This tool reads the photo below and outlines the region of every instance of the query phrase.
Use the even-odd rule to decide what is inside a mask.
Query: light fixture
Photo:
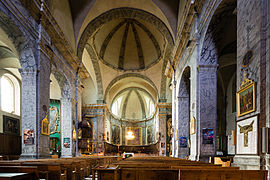
[[[131,140],[135,139],[135,135],[134,135],[133,131],[128,131],[126,137],[127,140]]]

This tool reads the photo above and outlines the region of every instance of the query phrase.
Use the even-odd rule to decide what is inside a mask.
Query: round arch
[[[104,97],[106,101],[108,99],[108,95],[110,90],[117,82],[126,78],[135,77],[139,78],[147,82],[154,90],[157,96],[157,100],[159,97],[158,97],[159,95],[158,90],[156,86],[155,85],[152,80],[145,76],[140,74],[134,73],[128,73],[124,74],[120,76],[118,76],[110,82],[105,91]]]

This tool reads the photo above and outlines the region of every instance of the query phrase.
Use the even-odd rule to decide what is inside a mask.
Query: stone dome
[[[160,60],[165,44],[165,39],[159,30],[155,28],[152,24],[139,20],[124,18],[113,20],[105,24],[94,34],[93,38],[94,46],[99,57],[104,63],[116,69],[123,70],[142,70],[146,69],[152,65]]]

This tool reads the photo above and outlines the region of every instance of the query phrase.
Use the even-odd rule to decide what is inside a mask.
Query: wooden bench
[[[32,180],[38,180],[39,178],[38,170],[36,166],[26,166],[28,167],[20,166],[1,166],[0,169],[0,173],[28,173],[30,175]],[[27,177],[29,177],[28,175]]]
[[[205,169],[199,170],[191,169],[179,170],[179,180],[191,180],[189,179],[196,180],[210,180],[208,179],[215,180],[267,180],[267,173],[269,173],[265,170],[234,170],[219,168],[221,169]]]
[[[0,180],[34,180],[32,173],[0,173]]]

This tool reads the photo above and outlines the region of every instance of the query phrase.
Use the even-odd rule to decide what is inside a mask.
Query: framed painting
[[[255,111],[256,110],[255,101],[256,97],[255,96],[255,84],[256,83],[252,82],[246,86],[245,87],[240,89],[237,93],[237,116],[239,117],[244,115]]]
[[[42,134],[45,135],[49,135],[50,134],[49,131],[49,122],[47,118],[47,115],[42,121]]]
[[[7,134],[20,135],[19,120],[19,119],[8,116],[3,115],[3,132]]]
[[[249,118],[241,120],[236,122],[236,154],[245,155],[251,155],[258,154],[258,116],[254,116]]]
[[[34,143],[34,130],[32,129],[25,129],[24,132],[24,144],[29,145],[33,145]]]

